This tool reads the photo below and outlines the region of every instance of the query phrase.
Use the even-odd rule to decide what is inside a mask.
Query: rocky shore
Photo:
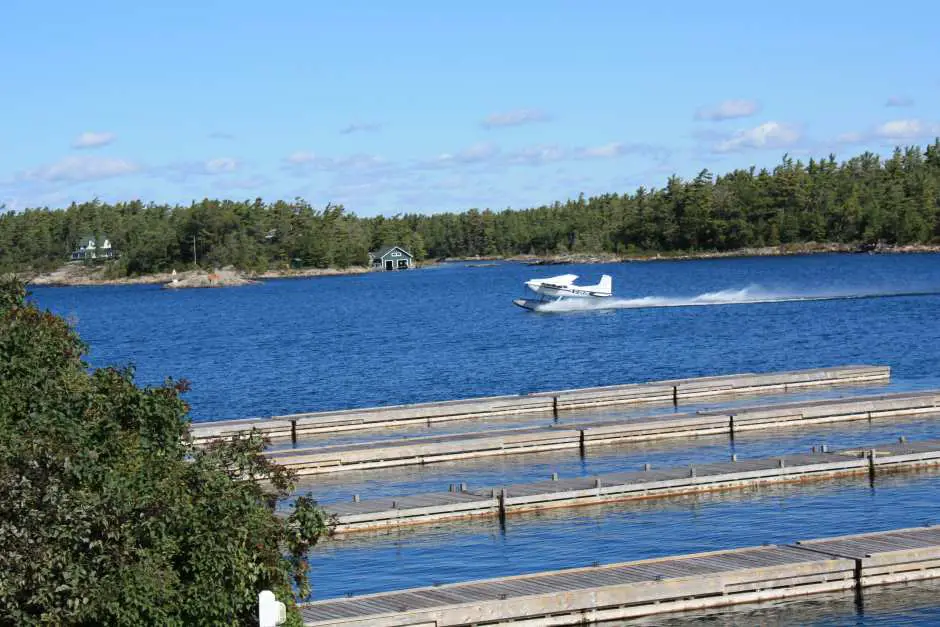
[[[260,282],[247,278],[239,272],[233,269],[225,269],[212,272],[198,271],[189,273],[185,276],[179,274],[171,275],[171,280],[163,285],[164,289],[210,288],[227,287],[232,287],[255,284]]]
[[[49,273],[17,273],[20,278],[36,286],[96,286],[150,284],[162,285],[170,289],[224,287],[255,284],[264,279],[321,277],[364,273],[370,270],[364,267],[353,267],[341,269],[328,268],[322,269],[273,270],[262,273],[245,272],[229,267],[210,272],[205,270],[189,270],[175,273],[167,272],[137,276],[114,278],[108,276],[107,265],[93,266],[69,263]]]
[[[203,270],[192,270],[176,273],[159,273],[141,276],[113,278],[108,276],[107,266],[88,266],[81,264],[66,264],[51,273],[17,273],[20,278],[38,286],[85,286],[108,285],[158,284],[173,288],[200,288],[248,285],[267,279],[327,277],[362,274],[370,272],[368,267],[284,269],[255,273],[226,268],[210,272]],[[661,253],[619,255],[606,253],[598,254],[521,255],[509,257],[483,256],[441,259],[444,262],[468,262],[480,267],[489,267],[496,261],[523,263],[530,265],[590,264],[771,256],[835,253],[900,254],[915,253],[940,253],[940,245],[916,245],[894,246],[881,245],[862,247],[857,245],[804,243],[800,244],[755,248],[747,248],[721,252]],[[434,266],[436,261],[421,262],[420,267]]]

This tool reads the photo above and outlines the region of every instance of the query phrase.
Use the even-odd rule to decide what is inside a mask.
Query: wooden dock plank
[[[192,438],[198,443],[246,433],[254,429],[274,439],[294,439],[305,435],[382,428],[400,425],[512,415],[539,414],[593,407],[619,405],[665,404],[716,396],[753,396],[826,386],[884,384],[890,379],[890,368],[883,366],[852,365],[818,369],[811,369],[781,373],[747,373],[715,377],[706,377],[545,392],[364,408],[360,408],[197,423],[191,426]]]
[[[300,474],[318,474],[443,462],[485,457],[572,450],[618,442],[626,443],[718,433],[730,434],[739,429],[764,429],[847,420],[873,419],[890,412],[891,417],[940,416],[940,390],[920,393],[855,397],[807,403],[734,408],[733,413],[688,415],[678,420],[675,415],[656,415],[619,421],[584,422],[572,425],[533,427],[433,436],[424,436],[375,442],[297,448],[292,450],[266,452],[268,457]],[[705,426],[701,431],[692,428],[697,421]]]
[[[402,525],[428,524],[470,516],[493,516],[545,509],[607,503],[618,501],[645,499],[716,490],[736,489],[776,482],[795,482],[813,479],[866,474],[884,469],[895,471],[940,466],[940,440],[882,444],[865,448],[809,453],[767,458],[699,464],[690,467],[646,471],[642,470],[589,477],[531,482],[472,492],[442,492],[341,503],[327,507],[328,513],[337,515],[335,531],[338,535]],[[493,498],[494,492],[505,497]]]
[[[389,627],[428,623],[445,627],[479,623],[496,624],[535,619],[550,614],[555,624],[581,624],[585,610],[621,611],[623,616],[683,609],[683,604],[744,602],[760,590],[765,598],[789,596],[786,592],[787,585],[802,592],[842,589],[854,585],[854,561],[792,546],[773,545],[550,572],[367,595],[351,599],[333,599],[304,604],[300,608],[306,626],[327,627],[332,625]],[[777,593],[762,590],[762,586],[771,586]]]

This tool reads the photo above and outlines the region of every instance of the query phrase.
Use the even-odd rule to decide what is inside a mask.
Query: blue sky
[[[867,149],[888,154],[894,145],[924,144],[940,134],[940,41],[936,37],[940,3],[787,2],[763,6],[755,2],[476,1],[464,3],[416,0],[343,2],[218,0],[149,2],[5,0],[0,11],[0,202],[13,209],[37,206],[57,207],[92,198],[184,203],[205,197],[288,199],[300,196],[317,205],[340,203],[360,215],[531,206],[578,196],[662,186],[671,173],[690,178],[704,167],[718,173],[749,165],[774,166],[782,155],[850,157]]]

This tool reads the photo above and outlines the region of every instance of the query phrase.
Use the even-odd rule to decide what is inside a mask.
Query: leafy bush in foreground
[[[326,529],[323,514],[312,500],[301,496],[289,516],[275,515],[274,504],[292,490],[292,476],[259,455],[264,442],[258,437],[197,448],[189,444],[187,407],[180,397],[186,383],[168,380],[162,387],[140,388],[134,382],[132,369],[108,368],[90,371],[82,359],[86,346],[66,321],[27,302],[24,286],[14,281],[0,285],[0,624],[214,625],[256,623],[257,592],[270,588],[292,608],[293,590],[305,597],[309,590],[304,556]],[[290,623],[299,624],[297,613],[289,609]]]

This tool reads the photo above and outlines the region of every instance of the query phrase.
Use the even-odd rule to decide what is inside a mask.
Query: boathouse
[[[388,271],[401,270],[406,270],[414,267],[414,256],[400,246],[386,246],[377,251],[369,252],[370,264],[373,269]]]

